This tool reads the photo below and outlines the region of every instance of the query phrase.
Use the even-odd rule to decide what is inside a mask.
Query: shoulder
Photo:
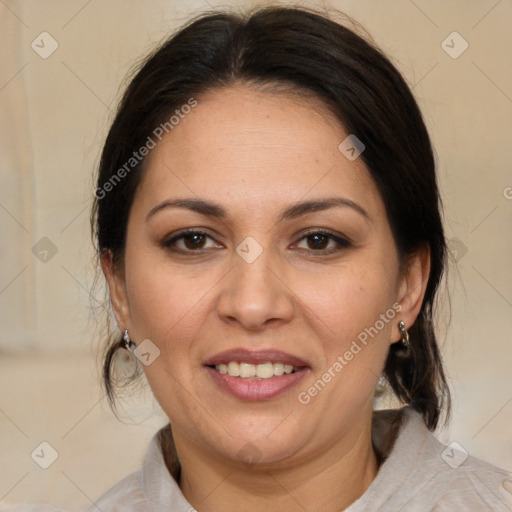
[[[144,458],[142,468],[130,474],[108,490],[89,507],[81,512],[121,512],[152,512],[156,510],[166,510],[170,512],[189,512],[193,510],[182,494],[178,484],[166,467],[161,443],[165,433],[169,431],[169,424],[159,430],[153,437],[150,442]]]
[[[432,483],[427,486],[424,492],[431,492],[436,499],[436,510],[443,511],[463,509],[469,511],[491,510],[496,511],[512,511],[512,474],[502,469],[470,455],[462,446],[454,441],[447,446],[439,441],[432,433],[428,432],[425,447],[419,460],[419,466],[424,464],[425,469],[417,471],[421,475],[427,473],[432,476]]]
[[[382,468],[401,482],[396,495],[390,499],[407,505],[406,510],[415,510],[450,511],[454,510],[477,511],[485,510],[500,511],[512,511],[512,474],[504,470],[472,456],[458,443],[443,444],[427,429],[418,413],[409,408],[403,408],[403,422],[398,436],[387,461]]]
[[[99,509],[105,512],[110,511],[114,512],[118,510],[131,511],[149,512],[150,509],[143,491],[141,483],[143,478],[143,470],[138,470],[128,475],[114,485],[109,489],[82,512],[97,512]]]
[[[156,501],[156,497],[160,495],[167,495],[179,489],[167,470],[162,455],[159,442],[159,431],[152,438],[145,454],[142,468],[129,474],[111,487],[98,498],[91,496],[91,504],[85,508],[81,512],[127,512],[149,512],[153,510],[152,506]],[[38,504],[6,504],[0,503],[0,512],[68,512],[50,505]],[[168,510],[177,510],[175,507]]]
[[[512,474],[476,458],[468,455],[464,452],[458,452],[459,461],[465,460],[459,466],[455,465],[444,468],[435,477],[436,487],[440,489],[436,511],[458,510],[463,506],[465,510],[472,511],[488,510],[497,511],[512,511]],[[453,447],[444,447],[444,458],[451,458],[452,462],[458,458]]]

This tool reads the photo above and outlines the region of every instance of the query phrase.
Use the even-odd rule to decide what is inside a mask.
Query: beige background
[[[83,507],[122,477],[139,466],[149,438],[165,420],[147,393],[126,405],[123,424],[115,419],[103,400],[95,357],[98,344],[89,296],[94,275],[87,215],[92,196],[92,173],[127,69],[192,13],[220,5],[252,6],[253,2],[179,1],[73,1],[0,1],[1,63],[0,82],[0,384],[0,502],[49,502],[67,508]],[[451,325],[445,326],[450,306],[444,301],[439,329],[455,404],[451,427],[438,435],[445,442],[456,440],[472,454],[512,471],[512,343],[512,271],[512,171],[510,156],[512,129],[512,1],[349,0],[306,4],[338,7],[359,21],[395,62],[412,86],[424,112],[437,151],[447,233],[453,253],[448,284],[451,296]],[[58,460],[46,471],[38,467],[30,454],[44,440],[59,452]],[[45,30],[60,46],[51,56],[43,60],[30,45]],[[455,60],[444,51],[441,43],[456,30],[470,46]],[[31,250],[42,237],[50,239],[57,252],[44,255]],[[462,47],[456,38],[454,51]]]

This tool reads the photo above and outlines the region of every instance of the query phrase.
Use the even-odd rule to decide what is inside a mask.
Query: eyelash
[[[338,245],[334,248],[317,250],[311,249],[300,249],[320,255],[329,255],[351,247],[352,245],[347,239],[340,237],[329,231],[322,229],[314,229],[306,233],[299,239],[298,243],[306,239],[315,235],[319,235],[327,237],[329,241],[333,241]],[[208,238],[214,239],[204,231],[193,229],[186,229],[170,239],[164,241],[161,245],[165,248],[174,252],[195,254],[200,254],[209,249],[200,249],[196,250],[180,249],[173,248],[177,241],[181,240],[190,235],[202,235]]]

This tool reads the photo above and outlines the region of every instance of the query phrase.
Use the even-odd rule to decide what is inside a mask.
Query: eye
[[[161,246],[177,252],[198,252],[215,247],[215,244],[207,246],[207,241],[209,240],[213,241],[213,238],[203,231],[188,229],[183,231],[175,236],[163,242]]]
[[[330,254],[350,247],[351,243],[344,238],[326,230],[317,230],[313,231],[310,231],[299,240],[299,245],[302,241],[306,242],[307,247],[299,247],[299,248],[310,251],[325,254]]]
[[[164,240],[161,246],[174,252],[187,253],[200,253],[209,249],[223,247],[213,241],[215,240],[204,231],[193,229],[188,229],[181,232],[169,239]],[[351,247],[351,243],[344,238],[329,231],[318,229],[309,232],[302,236],[297,245],[299,249],[321,254],[320,255],[331,254],[342,250]],[[299,247],[302,242],[305,242],[306,247]],[[209,246],[207,241],[211,241]]]

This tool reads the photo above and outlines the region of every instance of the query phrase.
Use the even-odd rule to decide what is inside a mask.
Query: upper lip
[[[221,352],[204,361],[204,366],[209,366],[221,364],[226,364],[233,361],[238,362],[242,362],[252,364],[261,364],[270,362],[275,363],[289,364],[295,367],[305,367],[309,366],[306,362],[298,357],[278,350],[270,349],[265,349],[256,351],[252,351],[242,348],[238,348]]]

